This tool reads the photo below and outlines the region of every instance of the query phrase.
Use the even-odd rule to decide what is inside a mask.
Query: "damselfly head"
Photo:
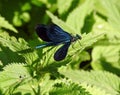
[[[76,34],[76,36],[73,36],[72,41],[73,42],[79,39],[83,39],[82,38],[80,35]]]
[[[82,39],[82,37],[80,35],[76,34],[76,39]]]

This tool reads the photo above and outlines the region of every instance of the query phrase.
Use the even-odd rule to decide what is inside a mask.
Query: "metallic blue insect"
[[[69,47],[72,41],[73,42],[77,40],[77,39],[81,39],[81,35],[80,37],[77,33],[76,36],[72,36],[68,33],[66,32],[58,26],[55,24],[48,25],[40,24],[38,25],[37,25],[35,29],[37,34],[43,41],[48,42],[45,44],[41,44],[43,45],[36,46],[36,49],[45,47],[50,46],[56,46],[60,44],[63,44],[63,46],[58,49],[55,53],[54,55],[54,59],[57,61],[61,61],[62,60],[66,57],[68,50]]]

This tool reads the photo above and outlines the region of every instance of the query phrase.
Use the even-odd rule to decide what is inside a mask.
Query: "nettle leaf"
[[[99,5],[98,9],[99,8],[102,10],[96,9],[100,11],[99,12],[106,16],[108,19],[108,21],[112,27],[116,29],[118,31],[120,31],[120,25],[119,27],[120,23],[120,7],[117,5],[119,4],[117,0],[107,0],[101,1],[103,0],[97,0],[97,4],[99,4]]]
[[[3,28],[8,29],[16,33],[18,33],[18,31],[11,25],[13,24],[10,24],[7,20],[6,21],[4,17],[0,16],[0,28]]]
[[[10,63],[16,62],[17,63],[21,62],[25,63],[25,58],[17,53],[18,52],[14,52],[7,47],[2,47],[4,46],[0,45],[1,50],[0,51],[0,59],[2,63],[2,65],[6,65]]]
[[[90,14],[93,10],[93,5],[94,1],[89,0],[85,1],[82,5],[80,5],[76,8],[68,15],[66,23],[70,26],[72,26],[72,28],[76,31],[78,32],[76,33],[80,33],[82,26],[83,28],[85,17],[86,19],[86,16]]]
[[[92,59],[93,59],[91,63],[92,63],[92,66],[93,68],[99,70],[97,69],[102,69],[110,71],[119,75],[120,70],[119,61],[120,54],[119,50],[120,46],[119,47],[120,41],[119,36],[120,38],[120,32],[118,31],[113,27],[111,27],[110,23],[109,23],[106,21],[100,18],[99,16],[95,15],[95,19],[96,21],[95,23],[92,31],[95,32],[100,32],[106,34],[103,37],[103,39],[98,41],[93,49],[92,54]]]
[[[120,9],[118,9],[118,7],[114,4],[112,3],[114,3],[113,0],[109,1],[111,0],[106,0],[104,1],[105,5],[104,6],[108,12],[108,21],[116,30],[120,31],[120,25],[119,27],[120,23]]]
[[[17,61],[21,62],[25,62],[24,63],[26,62],[27,64],[31,64],[36,61],[39,57],[36,51],[32,48],[28,46],[28,44],[24,39],[20,38],[18,40],[14,37],[10,37],[7,33],[3,32],[5,33],[1,33],[0,40],[0,41],[3,46],[0,48],[2,49],[1,52],[0,56],[2,60],[3,58],[2,62],[6,64],[8,61],[8,63],[15,62],[19,62]],[[5,61],[4,59],[8,59],[7,58],[9,59]],[[9,55],[8,53],[9,51]],[[5,55],[2,55],[3,54]]]
[[[119,30],[118,32],[115,28],[111,27],[111,25],[106,21],[99,16],[98,15],[94,15],[94,18],[96,22],[95,23],[92,30],[93,32],[97,32],[104,33],[106,38],[107,38],[109,42],[115,40],[119,40],[120,35]]]
[[[91,32],[87,34],[83,34],[82,37],[81,41],[80,41],[82,48],[85,48],[90,46],[95,43],[99,40],[103,38],[104,33],[96,32]]]
[[[35,78],[28,82],[28,83],[21,85],[16,89],[15,93],[19,93],[18,92],[22,93],[22,95],[27,95],[25,94],[34,95],[46,95],[50,92],[49,91],[52,87],[55,82],[56,81],[50,80],[50,76],[48,73],[46,74],[43,76],[42,76],[40,80],[39,80]]]
[[[12,50],[14,51],[18,51],[28,48],[28,44],[27,43],[24,39],[20,38],[18,40],[14,37],[13,36],[11,37],[7,34],[9,33],[3,32],[5,33],[1,33],[0,37],[0,41],[3,46],[7,46],[8,47]]]
[[[114,74],[108,72],[102,71],[93,71],[87,72],[89,71],[84,71],[72,70],[64,68],[60,68],[62,69],[58,69],[60,70],[58,71],[66,77],[69,78],[73,81],[75,82],[84,83],[88,85],[95,86],[98,88],[100,88],[104,92],[111,95],[115,95],[120,94],[119,91],[120,93],[120,87],[119,89],[120,83],[120,78]]]
[[[95,15],[94,17],[96,21],[94,25],[92,30],[93,32],[97,32],[104,33],[104,35],[102,39],[102,41],[101,39],[98,43],[97,41],[97,45],[106,45],[104,46],[109,45],[116,45],[120,44],[120,37],[119,39],[120,35],[120,32],[115,29],[116,28],[111,27],[111,25],[106,21],[100,18],[99,16]]]
[[[50,95],[92,95],[90,93],[86,91],[87,90],[78,84],[74,83],[71,82],[71,81],[64,79],[62,80],[57,80],[55,84],[53,86],[50,91]]]
[[[62,14],[68,11],[68,10],[72,4],[73,0],[65,0],[67,1],[63,0],[58,0],[57,2],[58,8],[59,15],[60,14]],[[61,6],[62,4],[62,8]]]
[[[93,69],[97,70],[101,70],[99,69],[110,71],[119,75],[120,75],[120,63],[119,65],[120,61],[120,45],[118,44],[119,45],[114,45],[102,46],[98,46],[94,47],[93,51],[92,52],[92,57],[93,61],[92,59],[92,65]]]
[[[30,71],[31,70],[27,68],[25,64],[21,63],[17,64],[18,63],[12,63],[14,64],[10,64],[4,67],[3,69],[4,70],[0,72],[0,88],[4,89],[3,90],[3,93],[7,93],[7,91],[12,93],[18,86],[22,84],[23,80],[24,82],[30,80],[31,78]]]
[[[41,88],[37,90],[40,90],[40,93],[36,94],[37,95],[47,95],[48,94],[50,90],[53,86],[55,82],[54,80],[50,80],[50,74],[46,73],[48,74],[45,74],[44,78],[43,76],[40,82],[38,82],[40,87]],[[36,86],[35,84],[34,86]],[[39,91],[35,91],[37,92]],[[35,90],[36,90],[36,89],[35,88]]]
[[[0,35],[1,33],[0,37],[0,41],[1,45],[0,43],[1,48],[0,49],[1,49],[0,52],[0,57],[1,61],[3,64],[4,65],[15,62],[23,62],[24,63],[25,62],[25,58],[24,57],[20,55],[16,52],[18,49],[18,47],[20,51],[21,49],[27,47],[27,45],[26,45],[24,40],[18,40],[21,42],[17,42],[19,41],[14,37],[10,37],[6,32],[1,32]],[[25,44],[25,47],[24,46]]]
[[[84,89],[85,87],[86,91],[88,91],[90,94],[95,95],[111,95],[113,94],[109,94],[104,91],[106,90],[102,90],[96,86],[90,85],[89,85],[86,83],[82,83],[80,84]]]

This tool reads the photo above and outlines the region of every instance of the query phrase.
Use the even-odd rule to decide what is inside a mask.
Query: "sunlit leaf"
[[[4,17],[0,16],[0,28],[3,28],[8,29],[16,33],[18,33],[18,31],[14,28],[12,24],[10,24],[7,20],[6,21]]]
[[[120,78],[114,74],[108,72],[102,71],[89,71],[91,72],[85,71],[73,70],[64,68],[60,68],[62,69],[59,69],[59,72],[64,75],[68,78],[75,82],[83,83],[87,83],[86,84],[95,86],[103,90],[108,94],[113,95],[119,94],[120,89],[119,88],[120,82]]]

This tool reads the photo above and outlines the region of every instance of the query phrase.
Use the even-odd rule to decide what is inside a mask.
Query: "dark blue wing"
[[[56,51],[54,55],[54,59],[57,61],[61,61],[62,60],[66,57],[68,51],[69,45],[70,47],[71,42],[67,42],[69,43],[66,43],[60,48]]]
[[[48,26],[42,24],[38,24],[35,28],[37,35],[44,41],[51,42],[51,41],[48,36],[47,34],[48,30]]]
[[[69,42],[72,38],[72,36],[68,33],[66,32],[58,26],[54,24],[52,24],[51,26],[50,24],[47,34],[49,38],[52,42],[57,43],[68,41]]]

